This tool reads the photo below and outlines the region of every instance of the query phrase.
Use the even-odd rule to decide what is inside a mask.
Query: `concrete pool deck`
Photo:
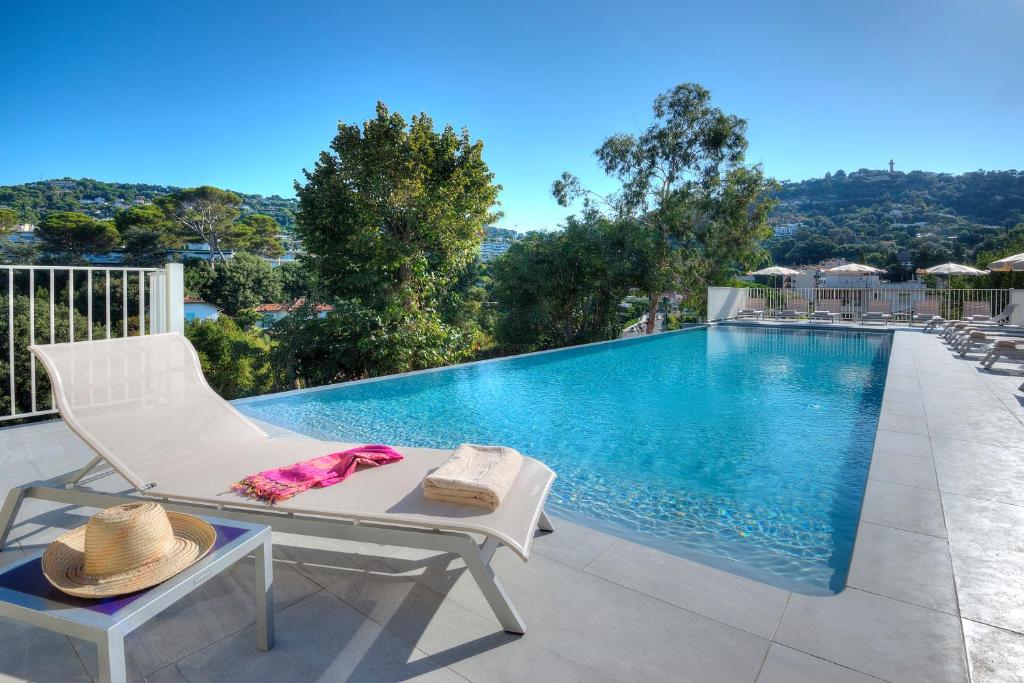
[[[504,634],[460,561],[445,554],[275,534],[277,646],[267,654],[255,650],[249,593],[252,569],[244,564],[211,581],[128,639],[129,675],[155,681],[296,680],[575,680],[812,681],[1014,681],[1024,672],[1024,406],[1019,375],[981,372],[975,360],[956,359],[935,336],[900,328],[896,330],[876,442],[847,589],[833,597],[812,597],[788,592],[558,519],[554,534],[539,534],[527,565],[502,548],[493,562],[529,629],[524,638]],[[0,619],[0,679],[85,681],[95,676],[95,653],[90,645]],[[0,489],[54,476],[84,465],[92,454],[60,421],[0,430]],[[27,500],[0,564],[39,550],[63,530],[83,523],[90,511]],[[96,485],[115,490],[125,485],[111,476]]]

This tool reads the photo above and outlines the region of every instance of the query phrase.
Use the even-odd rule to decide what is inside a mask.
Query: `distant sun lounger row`
[[[779,321],[798,321],[804,319],[814,322],[833,323],[844,319],[857,321],[861,324],[876,324],[887,325],[895,320],[891,301],[880,299],[868,301],[861,312],[844,310],[844,302],[840,299],[818,299],[812,302],[806,299],[794,297],[779,306],[772,308],[766,306],[766,299],[750,297],[744,307],[736,312],[736,319],[772,320]],[[913,324],[924,324],[927,331],[950,323],[977,323],[1000,324],[1009,320],[1006,310],[1012,311],[1014,306],[1010,306],[997,316],[991,316],[992,304],[988,301],[966,301],[961,304],[963,317],[949,322],[940,315],[942,303],[939,299],[930,298],[915,302],[903,318]]]
[[[1010,303],[996,316],[975,315],[957,320],[943,320],[937,316],[925,325],[925,332],[934,331],[952,351],[963,358],[973,353],[981,354],[978,362],[986,369],[992,369],[996,363],[1005,362],[1020,364],[1024,362],[1024,326],[1011,323],[1012,316],[1018,304]],[[1024,384],[1019,388],[1024,392]]]

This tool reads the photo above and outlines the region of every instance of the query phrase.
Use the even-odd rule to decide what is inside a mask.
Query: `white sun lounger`
[[[360,472],[339,485],[307,491],[273,506],[231,492],[230,485],[247,475],[359,445],[297,437],[272,437],[214,393],[205,380],[195,350],[181,334],[172,333],[120,339],[29,347],[49,372],[56,404],[67,425],[97,453],[96,458],[79,472],[60,482],[39,482],[11,490],[0,512],[0,549],[24,498],[37,498],[73,505],[105,507],[124,502],[125,496],[99,492],[82,486],[82,478],[104,461],[134,487],[133,497],[156,500],[171,509],[268,524],[276,531],[456,553],[461,556],[505,631],[523,634],[525,626],[490,568],[490,559],[501,544],[526,561],[536,529],[552,529],[543,508],[555,475],[545,464],[527,457],[508,495],[496,511],[424,499],[420,486],[424,476],[448,458],[449,451],[398,447],[405,460]],[[470,533],[484,537],[480,545]]]

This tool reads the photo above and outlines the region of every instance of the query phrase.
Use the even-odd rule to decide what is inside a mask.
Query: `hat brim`
[[[94,598],[111,597],[136,592],[156,585],[174,576],[193,564],[207,554],[213,546],[216,539],[216,531],[208,522],[192,515],[166,511],[175,539],[175,544],[171,552],[161,559],[130,570],[100,577],[84,574],[84,555],[85,525],[64,534],[48,546],[42,557],[42,570],[47,580],[57,589],[67,594],[79,597]]]

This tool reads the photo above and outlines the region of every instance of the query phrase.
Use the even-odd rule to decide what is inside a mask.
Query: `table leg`
[[[123,635],[115,632],[108,632],[105,638],[97,642],[98,654],[98,664],[100,683],[126,683],[127,679]]]
[[[274,644],[274,626],[272,542],[269,537],[255,552],[256,577],[255,576],[257,643],[259,649],[265,651],[271,649]]]

